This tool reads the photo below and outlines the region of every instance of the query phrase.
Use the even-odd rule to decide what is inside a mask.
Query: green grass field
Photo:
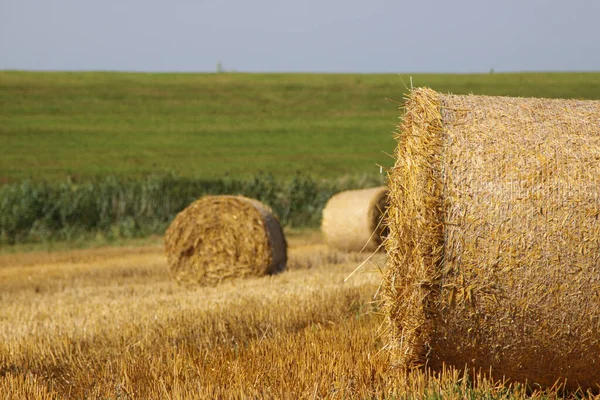
[[[225,177],[245,178],[262,171],[284,179],[299,171],[320,178],[379,174],[378,164],[390,167],[394,143],[392,133],[398,120],[397,105],[385,98],[401,101],[410,83],[410,75],[308,74],[155,74],[99,72],[81,73],[57,73],[0,71],[0,183],[19,181],[24,179],[62,181],[68,176],[85,179],[94,176],[138,176],[154,173],[172,172],[180,176],[211,179]],[[443,92],[501,95],[600,99],[600,73],[528,73],[522,74],[437,75],[412,75],[413,86],[426,85]]]

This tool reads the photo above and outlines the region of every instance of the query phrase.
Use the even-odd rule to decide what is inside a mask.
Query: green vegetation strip
[[[204,180],[176,177],[169,175],[153,175],[142,179],[110,177],[80,182],[67,181],[60,183],[39,183],[27,181],[0,186],[0,245],[99,238],[114,239],[143,237],[155,234],[162,234],[175,215],[199,197],[209,194],[239,194],[257,199],[271,206],[284,226],[299,228],[319,226],[323,207],[332,195],[343,190],[382,185],[383,174],[378,179],[364,178],[329,180],[316,180],[306,175],[297,175],[290,179],[283,180],[262,174],[247,180],[221,179],[217,180]]]

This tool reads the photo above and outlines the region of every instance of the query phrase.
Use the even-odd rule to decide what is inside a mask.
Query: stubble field
[[[0,392],[19,398],[43,397],[96,398],[224,398],[254,396],[281,398],[368,393],[369,387],[381,379],[381,339],[376,335],[382,320],[373,299],[381,278],[374,267],[383,261],[379,255],[363,271],[344,281],[364,255],[339,253],[326,248],[314,234],[291,240],[289,270],[276,276],[225,283],[217,287],[181,286],[170,278],[161,243],[145,246],[58,252],[49,257],[45,254],[7,255],[0,259],[0,339]]]
[[[89,399],[271,398],[277,399],[354,398],[522,398],[527,394],[523,387],[512,387],[447,371],[439,377],[416,373],[403,380],[389,365],[385,344],[385,322],[377,295],[385,260],[382,254],[373,255],[357,273],[350,275],[370,255],[355,253],[340,253],[325,246],[319,233],[304,233],[290,239],[289,270],[274,276],[228,282],[215,287],[183,286],[171,280],[160,241],[142,246],[59,251],[52,253],[8,254],[0,257],[0,393],[8,399]],[[535,395],[542,397],[556,395],[546,391]]]

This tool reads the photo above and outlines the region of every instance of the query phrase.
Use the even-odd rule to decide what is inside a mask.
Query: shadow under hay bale
[[[167,259],[171,272],[178,281],[199,283],[209,285],[215,284],[227,279],[266,275],[280,272],[285,268],[287,259],[287,246],[283,232],[278,221],[269,207],[255,200],[240,196],[206,196],[196,201],[178,214],[166,231],[164,240]]]
[[[386,274],[385,294],[392,338],[390,345],[397,365],[404,371],[425,366],[440,370],[443,364],[473,370],[492,371],[493,376],[550,387],[558,380],[567,382],[565,387],[598,390],[600,377],[600,101],[586,101],[443,95],[428,89],[416,89],[409,95],[404,118],[397,135],[396,163],[389,175],[390,201],[386,221],[389,231],[386,242],[389,264]]]
[[[371,252],[380,248],[385,234],[385,226],[381,223],[383,215],[387,206],[387,187],[376,187],[367,189],[344,191],[333,196],[328,202],[323,210],[321,229],[328,244],[334,248],[345,251],[366,251]]]

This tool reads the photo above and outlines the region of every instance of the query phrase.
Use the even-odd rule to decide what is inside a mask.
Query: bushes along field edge
[[[177,214],[194,201],[205,195],[236,194],[256,199],[270,206],[279,218],[282,225],[297,228],[317,228],[321,221],[322,210],[329,198],[340,191],[377,186],[383,183],[384,176],[349,177],[336,180],[318,180],[300,173],[289,180],[277,179],[269,174],[259,174],[248,180],[238,180],[227,178],[208,180],[179,177],[172,174],[152,175],[141,178],[131,178],[111,176],[79,182],[69,179],[60,183],[24,181],[0,186],[0,245],[11,245],[19,243],[35,243],[53,241],[67,241],[101,235],[109,239],[144,237],[162,233]]]

